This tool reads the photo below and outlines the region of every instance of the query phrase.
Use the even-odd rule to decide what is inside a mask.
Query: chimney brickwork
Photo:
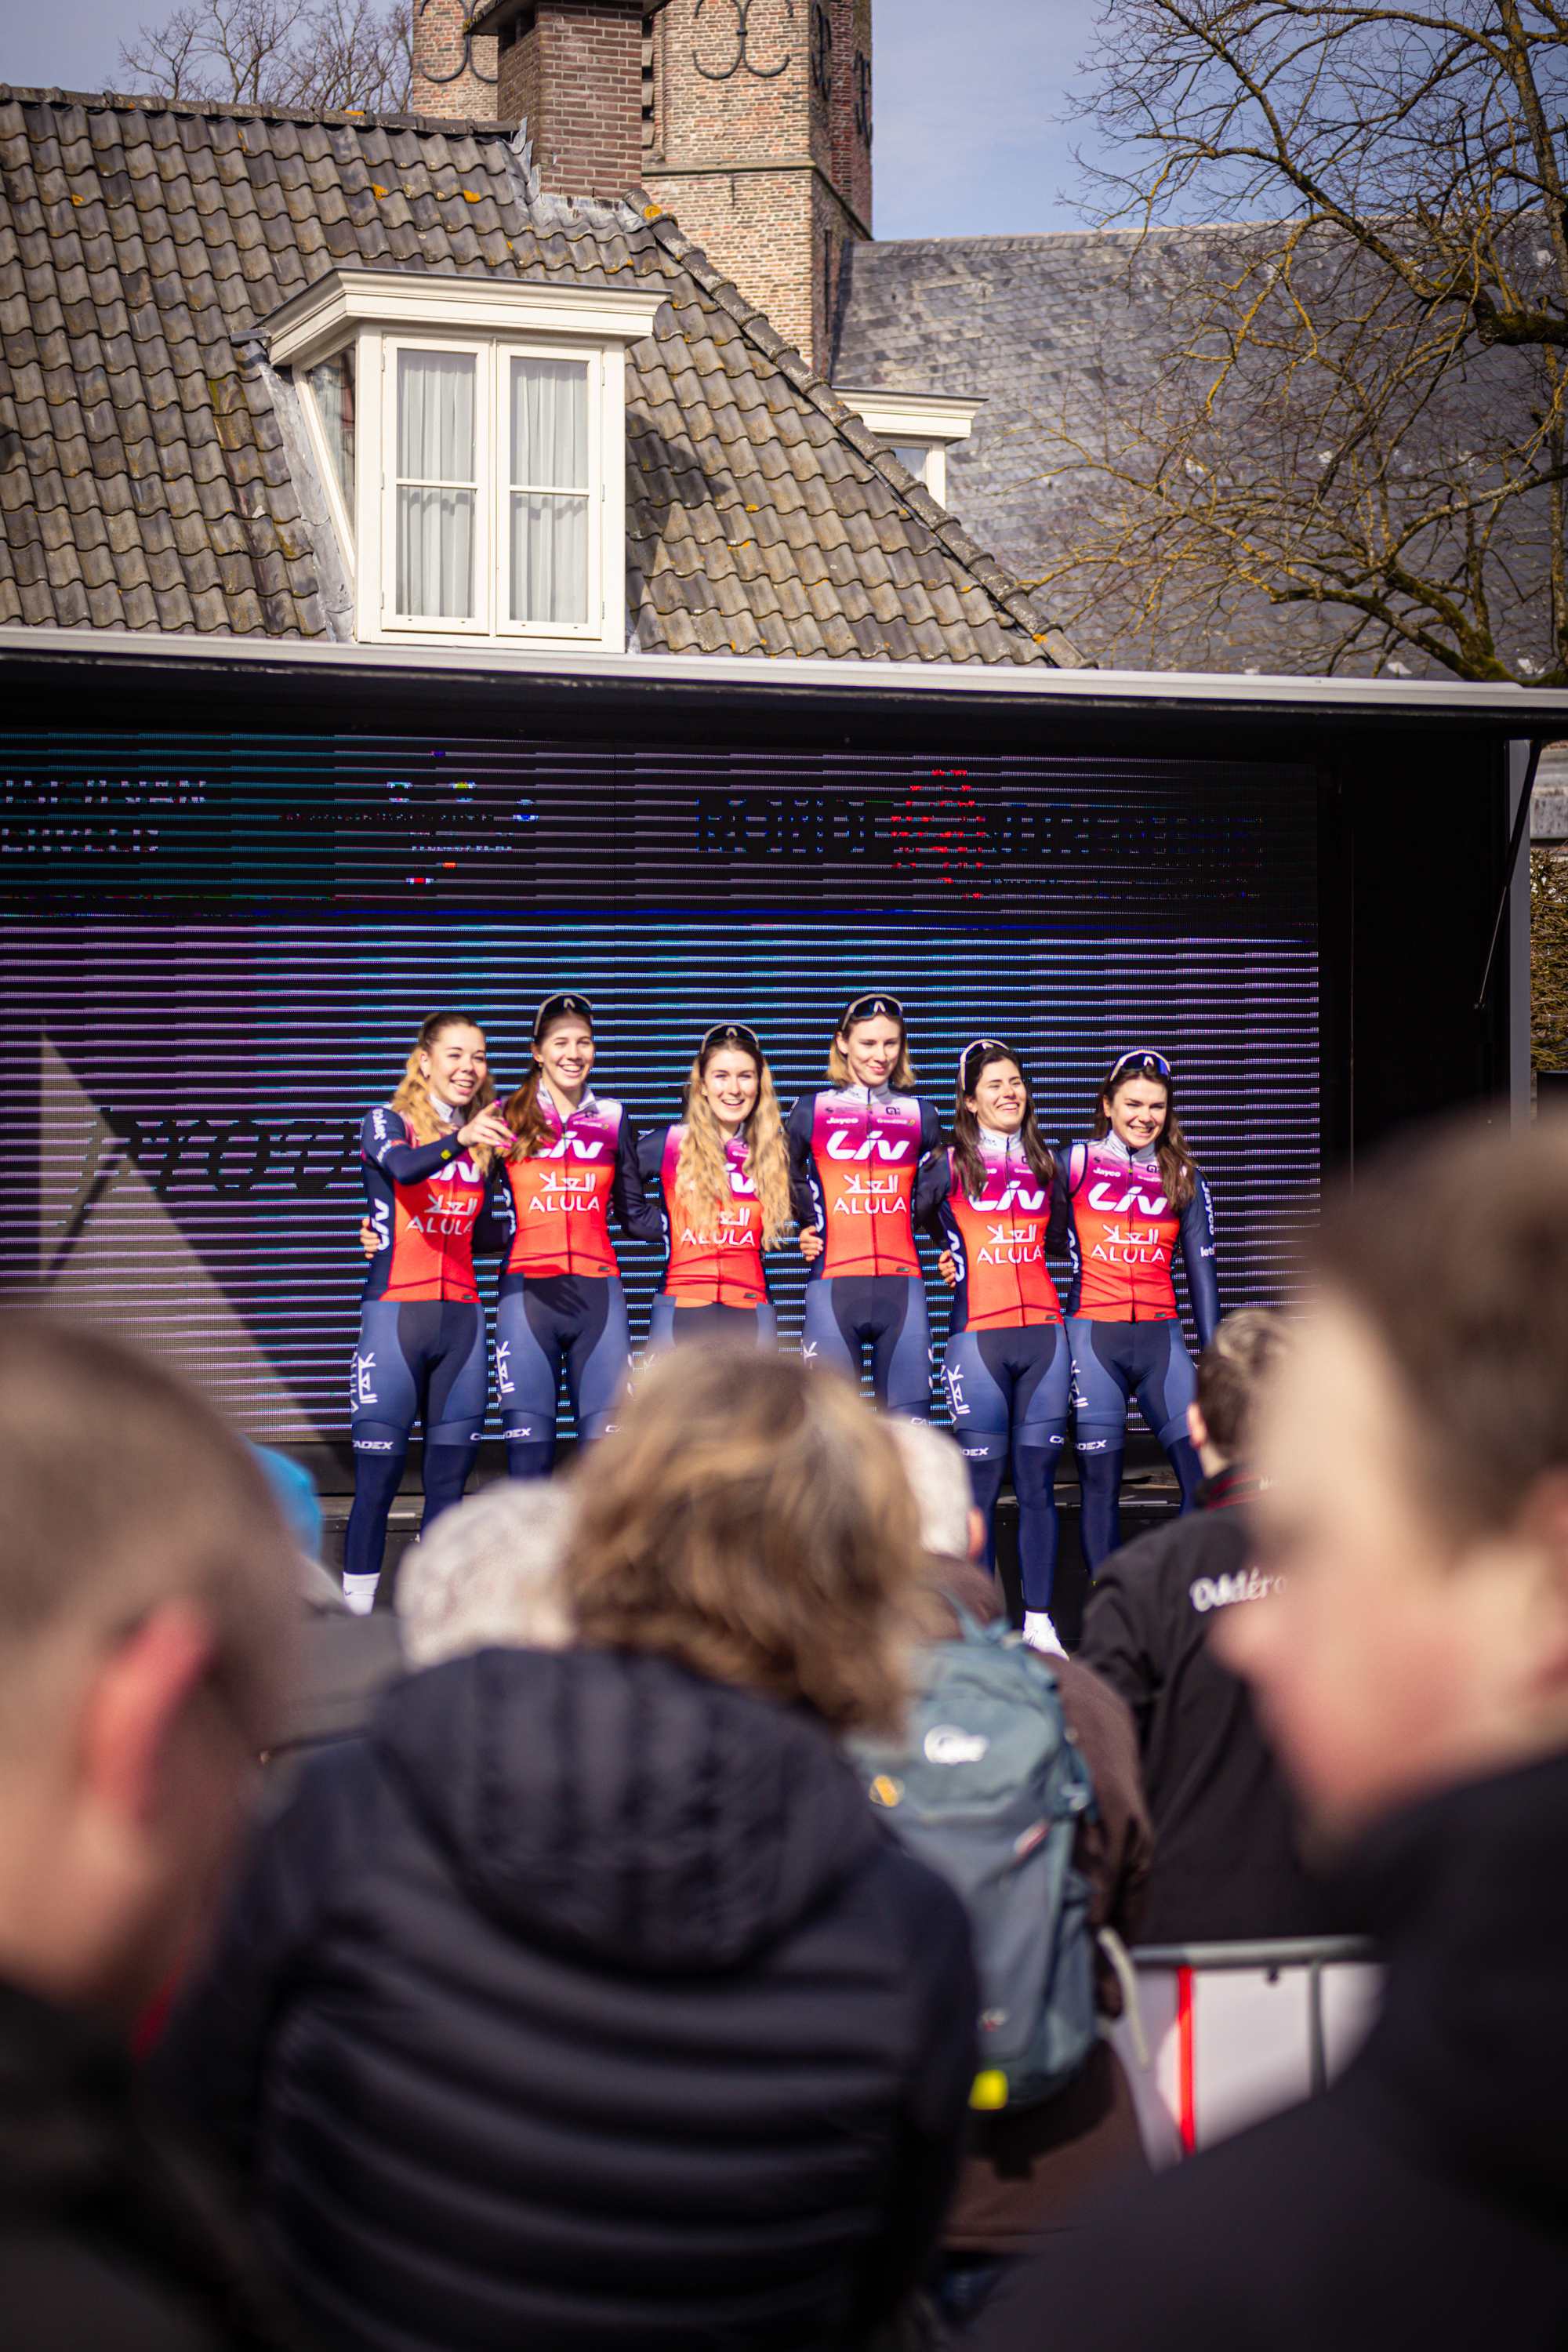
[[[644,184],[820,373],[830,369],[841,259],[846,242],[871,235],[871,0],[670,0],[651,24],[653,82],[651,118],[645,125]]]
[[[614,199],[639,183],[642,167],[643,0],[542,0],[500,27],[500,119],[527,121],[534,163],[545,191]]]
[[[495,33],[469,33],[470,12],[464,0],[414,0],[414,26],[410,105],[414,111],[443,119],[502,120],[498,101],[498,44]]]

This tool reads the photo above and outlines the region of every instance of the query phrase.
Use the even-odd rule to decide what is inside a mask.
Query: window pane
[[[474,617],[475,440],[476,355],[469,353],[401,352],[398,355],[398,394],[395,593],[397,612],[409,616],[467,619]]]
[[[397,493],[396,540],[396,611],[407,616],[468,619],[473,617],[473,545],[475,495],[472,490],[398,487]]]
[[[475,394],[477,362],[474,354],[405,351],[398,353],[398,480],[475,485]]]
[[[510,480],[512,487],[585,490],[588,487],[588,366],[586,362],[545,360],[516,356],[510,362]]]
[[[587,498],[514,491],[511,498],[510,610],[513,621],[582,626],[588,619],[588,501]]]
[[[307,383],[316,406],[336,478],[351,519],[353,514],[355,440],[354,423],[354,354],[352,349],[327,358],[307,372]]]
[[[927,481],[927,462],[930,453],[929,448],[923,446],[894,444],[891,451],[921,485]]]

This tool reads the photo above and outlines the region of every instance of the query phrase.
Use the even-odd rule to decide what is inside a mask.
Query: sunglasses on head
[[[561,1016],[580,1016],[592,1026],[593,1010],[590,999],[580,992],[559,992],[549,997],[542,1003],[536,1014],[532,1035],[537,1042],[550,1023]]]
[[[901,1003],[895,996],[882,992],[868,992],[850,1002],[840,1020],[838,1034],[845,1034],[852,1024],[880,1016],[891,1018],[903,1024],[904,1014]]]
[[[760,1043],[755,1033],[747,1024],[714,1024],[704,1035],[700,1044],[699,1055],[700,1060],[714,1043],[737,1045],[755,1056],[760,1063],[763,1058]]]
[[[1170,1062],[1163,1055],[1152,1049],[1137,1048],[1123,1054],[1112,1066],[1107,1084],[1110,1086],[1130,1065],[1142,1069],[1151,1068],[1168,1080],[1172,1074]]]
[[[963,1082],[970,1058],[982,1051],[994,1050],[1007,1055],[1010,1058],[1016,1059],[1004,1041],[988,1037],[981,1037],[973,1041],[963,1049],[960,1056],[958,1072],[960,1083]]]

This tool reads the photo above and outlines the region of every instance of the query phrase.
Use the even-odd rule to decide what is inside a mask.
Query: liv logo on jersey
[[[954,1294],[953,1330],[1028,1327],[1062,1321],[1061,1306],[1045,1258],[1053,1192],[1007,1139],[982,1129],[980,1144],[984,1180],[977,1200],[965,1193],[954,1153],[947,1153],[947,1192],[939,1208],[943,1234],[954,1258],[959,1279]]]
[[[516,1230],[506,1270],[539,1279],[571,1275],[587,1278],[616,1278],[618,1269],[608,1230],[607,1214],[617,1172],[626,1118],[621,1103],[585,1092],[577,1108],[563,1119],[545,1089],[541,1089],[539,1103],[555,1139],[524,1159],[510,1159],[505,1170],[514,1205]]]

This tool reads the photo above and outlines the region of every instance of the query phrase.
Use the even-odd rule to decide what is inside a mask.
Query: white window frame
[[[354,633],[357,642],[574,646],[625,653],[625,463],[626,348],[651,331],[663,290],[536,286],[487,278],[335,269],[258,324],[274,365],[293,367],[310,445],[355,590]],[[476,613],[469,620],[398,614],[395,610],[395,469],[397,352],[419,348],[476,352],[476,425],[479,488],[475,519]],[[583,624],[513,622],[509,615],[510,469],[506,369],[512,355],[586,361],[589,390],[588,615]],[[342,497],[305,370],[352,344],[355,358],[355,499],[352,517]]]
[[[919,447],[927,452],[925,488],[939,506],[946,503],[946,451],[952,443],[971,436],[973,418],[985,402],[978,399],[883,390],[853,389],[835,385],[836,394],[879,438],[891,445]]]

